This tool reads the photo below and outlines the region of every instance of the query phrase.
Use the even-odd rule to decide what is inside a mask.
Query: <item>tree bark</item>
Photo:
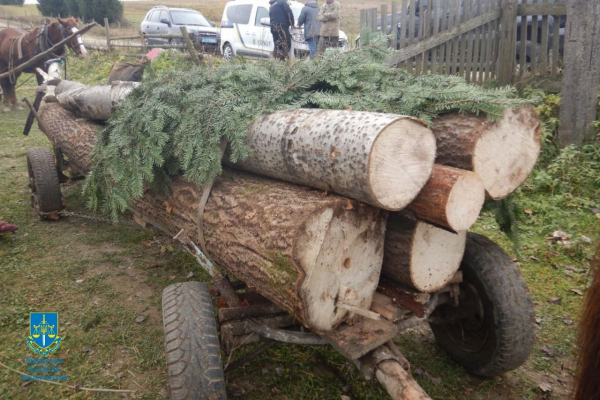
[[[82,83],[77,82],[63,79],[56,86],[55,91],[55,95],[58,95],[71,90],[76,89],[80,89],[87,88],[88,86]]]
[[[405,207],[413,200],[429,178],[435,156],[435,140],[430,130],[417,120],[399,115],[352,111],[300,109],[294,111],[276,112],[258,117],[250,127],[246,142],[253,151],[253,156],[232,166],[250,172],[341,194],[387,210],[399,210]]]
[[[456,232],[468,229],[477,219],[485,199],[485,192],[481,178],[473,172],[435,164],[430,179],[417,197],[408,207],[418,218],[450,229]]]
[[[488,199],[504,199],[526,180],[535,165],[541,149],[541,129],[540,120],[532,106],[527,106],[517,109],[506,109],[500,121],[491,122],[484,116],[449,114],[435,120],[433,128],[437,144],[437,154],[436,163],[472,171],[478,174],[482,179]]]
[[[413,288],[422,292],[433,292],[443,287],[454,275],[459,268],[466,244],[466,231],[454,233],[441,229],[415,218],[408,212],[390,214],[387,223],[387,229],[385,237],[384,254],[382,273],[385,277]]]
[[[379,279],[382,261],[386,212],[339,196],[324,196],[321,192],[241,172],[227,170],[215,181],[203,214],[203,233],[207,252],[213,261],[315,331],[330,331],[347,317],[348,312],[337,305],[338,301],[368,310]],[[198,205],[202,189],[180,178],[175,178],[170,185],[170,193],[147,191],[143,198],[134,202],[132,211],[173,236],[183,229],[190,239],[198,243]],[[90,170],[89,153],[97,138],[87,122],[74,119],[73,114],[46,111],[40,116],[41,130],[71,159],[78,163],[79,168]],[[54,109],[57,104],[47,104],[43,108]]]
[[[57,100],[62,106],[74,112],[79,116],[92,120],[104,121],[110,118],[117,108],[134,88],[141,84],[137,82],[119,82],[114,82],[110,85],[104,85],[88,87],[79,87],[57,94]]]

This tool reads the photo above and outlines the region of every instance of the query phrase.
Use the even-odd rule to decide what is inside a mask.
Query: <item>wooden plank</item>
[[[189,53],[190,53],[192,61],[197,65],[201,64],[201,59],[196,50],[193,43],[191,38],[188,32],[187,27],[181,25],[180,29],[184,41]]]
[[[548,73],[548,66],[547,64],[549,43],[548,40],[549,33],[548,24],[548,16],[544,15],[542,18],[542,22],[541,27],[542,32],[540,54],[540,71],[543,75]],[[541,0],[542,4],[547,0]]]
[[[398,329],[396,325],[386,319],[373,320],[362,317],[356,317],[353,325],[343,324],[335,330],[331,332],[326,332],[323,336],[329,340],[333,347],[339,351],[346,357],[351,360],[357,359],[394,338],[398,333]]]
[[[369,30],[370,31],[372,31],[371,23],[372,23],[371,13],[371,9],[366,9],[368,10],[365,10],[366,21],[365,28]]]
[[[432,36],[414,45],[401,50],[396,54],[390,57],[385,61],[387,65],[394,65],[416,55],[457,37],[464,33],[472,30],[491,21],[493,21],[499,18],[501,14],[501,10],[495,10],[490,12],[483,14],[464,23],[453,27],[450,29],[435,36]],[[517,24],[513,23],[513,27]]]
[[[478,28],[475,28],[472,32],[467,32],[466,37],[466,50],[465,71],[465,75],[467,82],[471,82],[472,78],[473,68],[473,55],[475,35],[478,33]],[[474,2],[471,0],[471,5],[469,13],[469,19],[477,16],[477,10],[479,5],[479,1]]]
[[[108,20],[108,18],[104,18],[105,27],[106,33],[106,38],[107,48],[110,53],[111,50],[111,38],[109,25]]]
[[[468,35],[468,31],[460,36],[459,41],[459,46],[460,50],[459,57],[459,74],[461,77],[465,77],[465,70],[467,57]],[[463,8],[461,16],[461,23],[467,22],[470,18],[471,11],[473,0],[463,0]]]
[[[531,47],[530,58],[531,66],[531,70],[532,74],[537,73],[538,67],[538,60],[536,54],[538,31],[538,15],[531,15],[532,20],[531,27],[531,41],[530,39]],[[533,4],[537,4],[538,0],[532,0]]]
[[[407,26],[408,8],[408,4],[407,0],[401,0],[401,19],[400,26],[401,24],[400,37],[400,41],[399,50],[407,46],[406,39],[407,41]],[[404,68],[406,68],[406,61],[400,64]]]
[[[419,42],[421,41],[424,35],[424,28],[425,24],[424,21],[425,17],[424,8],[424,1],[420,1],[418,4],[419,8],[419,16],[418,33],[415,39]],[[415,75],[417,76],[421,75],[421,72],[423,60],[423,52],[421,52],[415,56]]]
[[[382,34],[387,35],[388,33],[387,14],[387,6],[382,4],[381,7],[381,29]]]
[[[413,46],[415,42],[415,29],[416,7],[416,0],[410,0],[409,7],[409,31],[407,36],[408,40],[407,47]],[[406,65],[407,69],[410,73],[414,73],[414,60],[410,59],[413,57],[406,57],[407,64]]]
[[[442,15],[440,32],[445,32],[448,28],[449,4],[450,0],[442,0]],[[447,45],[442,43],[439,47],[439,70],[440,74],[444,74],[446,70],[445,68],[446,64],[447,64],[445,60],[446,56],[446,49]]]
[[[556,3],[542,4],[519,4],[517,7],[517,14],[526,16],[529,15],[544,15],[548,16],[553,15],[566,15],[567,3],[565,2],[554,2]]]
[[[489,46],[487,50],[488,52],[487,66],[488,74],[488,79],[496,78],[497,66],[497,50],[499,39],[499,26],[500,20],[495,20],[490,23],[491,33],[488,37],[488,42],[485,47]],[[499,6],[497,0],[492,0],[491,4],[494,10],[498,10]]]
[[[448,40],[446,44],[445,74],[446,75],[450,75],[453,71],[451,67],[452,63],[453,55],[454,44],[452,40]],[[460,5],[459,0],[448,0],[449,4],[448,24],[448,28],[446,32],[450,31],[455,24],[457,9],[457,4]]]
[[[559,42],[560,36],[559,32],[560,28],[560,16],[555,16],[555,21],[553,25],[553,30],[552,53],[552,57],[551,74],[553,77],[557,75],[559,59]]]
[[[523,77],[528,67],[526,58],[527,50],[526,45],[527,47],[527,16],[521,16],[520,32],[520,55],[519,66],[520,70],[519,72],[521,77]]]
[[[567,9],[567,23],[565,31],[564,67],[562,82],[562,97],[560,115],[561,124],[559,134],[561,145],[580,144],[587,138],[592,140],[594,133],[592,122],[596,117],[598,98],[598,84],[600,80],[600,52],[597,47],[600,42],[600,29],[597,24],[600,19],[600,2],[596,0],[570,0]]]
[[[141,35],[137,35],[135,36],[131,36],[115,37],[111,37],[111,41],[124,40],[139,40],[140,36]]]
[[[499,68],[497,80],[500,85],[507,85],[511,83],[515,67],[516,25],[516,12],[517,0],[506,0],[504,4],[502,16],[500,23],[500,44],[498,56],[498,60]]]
[[[398,27],[398,18],[397,20],[398,5],[396,1],[393,1],[391,5],[392,14],[391,19],[391,40],[392,48],[394,49],[398,49],[398,35],[397,31]]]
[[[372,17],[371,25],[373,28],[373,32],[377,32],[377,8],[373,8],[371,11],[371,19]]]
[[[442,16],[441,11],[441,4],[442,0],[431,0],[432,2],[433,20],[432,37],[439,33],[439,30]],[[432,49],[431,52],[431,74],[438,74],[438,67],[440,46]]]
[[[433,9],[432,7],[431,0],[429,0],[428,4],[425,8],[424,14],[425,20],[423,32],[420,40],[424,39],[431,36],[431,17]],[[429,71],[429,61],[430,51],[428,50],[422,54],[423,64],[423,71],[422,69],[423,75]],[[424,3],[423,1],[420,3]]]
[[[360,10],[360,21],[359,34],[366,26],[366,10],[362,9],[364,10]]]
[[[459,37],[456,37],[452,40],[453,44],[452,59],[450,67],[450,74],[454,74],[458,72],[458,57],[460,50],[460,44]],[[454,21],[455,26],[460,26],[461,17],[463,8],[461,5],[461,0],[457,0],[456,3],[456,12],[455,16]]]
[[[468,72],[473,82],[477,82],[481,76],[480,69],[480,45],[483,38],[483,27],[479,27],[474,30],[473,35],[473,51],[471,59],[470,57],[471,65],[469,72]],[[484,12],[485,0],[475,1],[476,7],[473,16],[475,17],[479,15]]]
[[[479,35],[479,39],[477,41],[479,47],[474,55],[474,60],[476,60],[477,80],[478,83],[483,83],[485,76],[485,45],[487,41],[487,33],[488,25],[484,25],[480,27]],[[490,10],[490,4],[489,0],[483,0],[479,12],[481,14],[483,14]]]
[[[379,292],[374,292],[373,299],[371,305],[371,311],[375,312],[379,314],[384,318],[392,322],[396,322],[398,320],[408,313],[409,311],[400,309],[393,301],[391,297]]]

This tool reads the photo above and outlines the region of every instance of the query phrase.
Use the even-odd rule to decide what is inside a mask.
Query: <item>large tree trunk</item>
[[[217,264],[299,319],[308,327],[317,331],[329,331],[344,320],[349,313],[339,305],[344,304],[368,310],[379,279],[382,261],[386,212],[336,195],[324,196],[321,192],[245,173],[226,170],[224,174],[216,179],[204,211],[203,233],[208,254]],[[133,211],[172,235],[183,229],[192,240],[198,243],[198,205],[202,189],[178,177],[172,181],[170,194],[149,192],[133,204]],[[76,161],[81,169],[90,169],[89,152],[97,137],[88,128],[91,124],[68,115],[51,111],[57,104],[45,104],[40,115],[40,128],[71,159]]]
[[[410,203],[429,179],[435,156],[435,140],[430,130],[417,120],[399,115],[351,111],[300,109],[292,111],[278,112],[258,117],[250,127],[246,140],[254,155],[232,167],[254,172],[258,174],[334,192],[389,210],[400,210]]]
[[[459,268],[466,244],[466,231],[453,233],[416,219],[408,212],[390,214],[388,219],[387,226],[382,274],[388,278],[423,292],[433,292],[444,286],[454,275]]]
[[[55,91],[58,102],[64,107],[87,119],[103,121],[109,119],[116,109],[124,100],[129,93],[136,87],[141,84],[137,82],[114,82],[110,85],[104,85],[88,87],[76,87],[73,89],[65,91],[60,90],[60,95]],[[61,87],[59,83],[58,89]],[[73,86],[77,86],[72,83]]]
[[[408,207],[418,218],[450,229],[456,232],[468,229],[477,219],[485,199],[485,193],[481,178],[473,172],[435,164],[430,179],[414,201]]]
[[[437,143],[437,154],[436,163],[473,171],[481,177],[486,191],[486,196],[492,199],[504,199],[525,181],[535,165],[541,149],[541,129],[540,120],[532,106],[527,106],[516,109],[506,109],[500,121],[491,122],[484,116],[449,114],[434,120],[433,130]]]

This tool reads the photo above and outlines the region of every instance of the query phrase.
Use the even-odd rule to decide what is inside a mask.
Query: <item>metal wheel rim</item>
[[[233,57],[233,52],[232,48],[228,45],[225,45],[223,51],[223,58],[227,61],[231,61]]]
[[[464,351],[472,353],[476,353],[482,350],[485,346],[488,340],[489,334],[489,321],[485,319],[490,316],[486,314],[483,300],[475,285],[465,282],[460,285],[459,307],[445,306],[438,311],[444,313],[449,322],[443,325],[446,330],[449,338],[459,347]]]

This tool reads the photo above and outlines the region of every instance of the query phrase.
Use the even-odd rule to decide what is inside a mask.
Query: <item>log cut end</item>
[[[476,174],[468,171],[461,171],[463,172],[452,187],[446,205],[446,215],[449,227],[456,231],[468,230],[477,219],[483,206],[485,200],[485,196],[482,179]]]
[[[379,279],[383,257],[383,241],[385,225],[385,219],[380,210],[355,203],[352,210],[343,207],[325,208],[319,213],[315,213],[305,224],[297,239],[297,245],[294,252],[294,258],[303,271],[305,276],[301,286],[301,297],[306,310],[307,321],[312,328],[321,331],[329,331],[346,318],[349,311],[339,306],[342,304],[366,310],[370,308],[373,296]]]
[[[501,120],[493,124],[482,136],[475,147],[473,163],[473,170],[481,176],[486,190],[486,196],[492,199],[501,199],[505,198],[523,183],[534,168],[541,149],[541,127],[539,118],[533,107],[529,106],[516,109],[507,109]]]
[[[405,208],[415,197],[428,180],[431,173],[436,154],[436,146],[435,137],[431,131],[420,123],[411,119],[405,118],[394,121],[381,131],[374,144],[369,158],[368,173],[370,187],[378,206],[384,209],[395,211]]]
[[[466,230],[455,233],[442,229],[425,222],[415,219],[407,213],[391,215],[388,220],[385,238],[385,249],[382,273],[388,278],[423,292],[432,292],[438,290],[446,284],[460,267],[466,243]]]

